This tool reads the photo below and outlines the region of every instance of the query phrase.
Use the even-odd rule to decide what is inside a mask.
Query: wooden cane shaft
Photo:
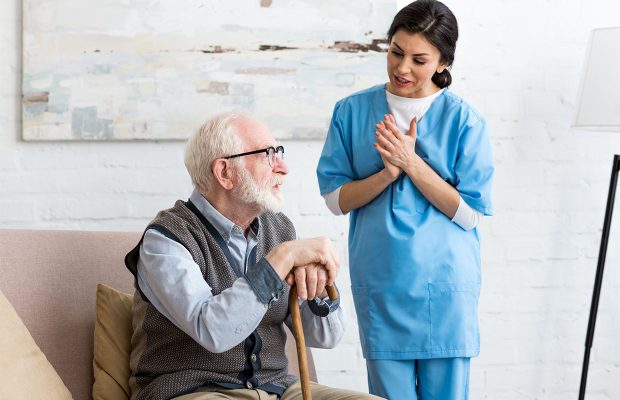
[[[291,288],[289,296],[289,307],[291,311],[293,330],[293,334],[295,339],[298,359],[303,400],[312,400],[309,382],[309,374],[305,344],[305,342],[302,325],[299,305],[297,299],[297,289],[295,284]]]

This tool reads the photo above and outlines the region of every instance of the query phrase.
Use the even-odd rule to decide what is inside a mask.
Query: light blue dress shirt
[[[238,278],[231,287],[214,296],[209,285],[205,281],[199,268],[186,248],[153,229],[146,231],[140,250],[140,257],[137,267],[137,279],[140,289],[158,311],[209,351],[222,352],[230,349],[244,340],[257,328],[269,306],[260,301],[245,275],[254,265],[250,255],[260,239],[256,236],[258,232],[258,219],[254,222],[246,238],[241,229],[216,210],[198,191],[194,190],[190,197],[191,201],[220,234],[227,244],[233,259],[232,266]],[[343,336],[345,323],[343,312],[338,303],[317,299],[317,303],[329,306],[329,314],[323,318],[312,312],[307,302],[301,302],[301,314],[306,343],[310,347],[330,348],[335,346]],[[292,329],[291,316],[284,322]]]

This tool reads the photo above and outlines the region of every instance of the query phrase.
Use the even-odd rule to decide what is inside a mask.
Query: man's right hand
[[[286,279],[288,284],[297,283],[299,297],[304,300],[313,298],[317,295],[324,295],[324,286],[333,284],[339,272],[339,256],[330,240],[325,237],[317,237],[317,238],[297,240],[282,243],[270,251],[265,257],[273,267],[282,280]],[[293,268],[298,268],[294,273]]]

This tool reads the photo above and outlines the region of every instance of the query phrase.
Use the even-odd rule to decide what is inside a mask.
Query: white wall
[[[483,288],[480,307],[482,354],[472,363],[471,399],[576,399],[590,299],[613,153],[620,153],[620,135],[579,131],[570,128],[589,28],[620,25],[620,3],[616,0],[569,1],[551,0],[451,2],[446,1],[460,20],[461,38],[454,68],[454,90],[476,105],[489,119],[496,161],[495,216],[483,222]],[[0,7],[0,227],[111,230],[141,230],[156,211],[189,194],[191,187],[182,164],[182,144],[177,142],[87,143],[27,143],[20,140],[21,1],[3,0]],[[620,223],[614,223],[589,381],[590,399],[620,399],[620,255]],[[285,142],[291,172],[286,189],[288,211],[302,236],[325,234],[334,239],[345,255],[347,218],[330,218],[319,196],[313,171],[321,149],[320,141]],[[315,352],[320,381],[326,384],[365,390],[366,383],[345,267],[340,280],[351,324],[346,339],[335,350]]]

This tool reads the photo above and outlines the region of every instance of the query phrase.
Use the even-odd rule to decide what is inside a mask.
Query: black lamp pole
[[[620,155],[615,155],[614,157],[611,177],[604,222],[595,280],[588,325],[585,347],[579,394],[579,400],[584,400],[585,396],[588,368],[589,364],[590,352],[592,346],[600,294],[602,284],[603,274],[612,217],[619,170],[620,168]]]

